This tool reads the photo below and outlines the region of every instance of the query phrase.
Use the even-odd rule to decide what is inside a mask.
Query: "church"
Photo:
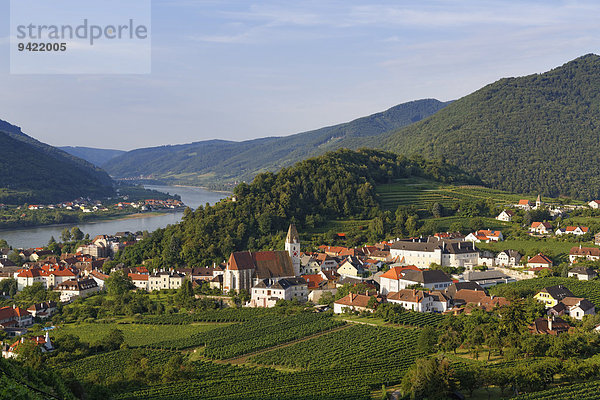
[[[293,278],[300,275],[300,242],[298,233],[294,223],[289,226],[285,244],[285,250],[273,251],[261,251],[255,252],[247,251],[233,252],[229,258],[224,275],[223,288],[225,292],[244,290],[250,292],[252,287],[267,279],[275,282],[283,278]]]

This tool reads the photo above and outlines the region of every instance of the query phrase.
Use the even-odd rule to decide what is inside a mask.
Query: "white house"
[[[334,302],[334,313],[338,314],[342,313],[346,310],[359,311],[365,311],[372,312],[373,310],[368,307],[370,299],[373,297],[377,305],[380,301],[380,298],[373,296],[364,295],[360,294],[350,293],[348,295]]]
[[[406,270],[398,280],[398,285],[400,290],[413,285],[420,285],[425,288],[433,290],[444,290],[452,284],[452,279],[441,270],[421,270],[417,271],[413,270]]]
[[[405,271],[411,269],[416,270],[420,270],[413,266],[403,267],[401,266],[392,267],[379,277],[380,287],[380,294],[386,294],[390,292],[397,292],[401,290],[400,284],[400,280],[403,276]]]
[[[593,270],[592,269],[581,266],[576,266],[568,271],[568,277],[574,277],[578,279],[579,280],[590,280],[598,276],[598,274]]]
[[[465,241],[477,243],[483,242],[484,243],[495,242],[503,240],[503,236],[501,231],[491,230],[479,230],[466,236]]]
[[[589,228],[587,227],[573,226],[568,226],[565,228],[560,228],[556,230],[555,235],[559,236],[565,234],[572,234],[578,236],[584,235],[589,232]]]
[[[541,253],[539,253],[533,257],[530,258],[527,263],[527,267],[532,268],[551,268],[553,264],[552,260],[546,256]]]
[[[146,274],[130,273],[129,272],[128,276],[132,281],[134,285],[137,289],[140,289],[148,291],[149,289],[149,275]]]
[[[525,210],[531,210],[534,205],[535,204],[531,201],[526,199],[521,199],[515,206],[515,207],[524,209]]]
[[[588,203],[588,206],[593,209],[597,209],[600,208],[600,200],[593,200]]]
[[[572,247],[570,251],[569,257],[569,261],[572,263],[578,259],[578,258],[582,258],[594,261],[600,260],[600,248],[592,247],[584,247],[578,246],[580,247]]]
[[[275,306],[278,300],[292,300],[296,299],[300,302],[306,302],[308,299],[308,285],[305,279],[301,278],[284,278],[276,280],[265,279],[260,282],[251,289],[251,299],[248,305],[251,307],[271,307]]]
[[[463,267],[477,265],[479,256],[479,252],[472,243],[452,240],[445,240],[432,237],[423,240],[416,241],[398,240],[393,243],[390,248],[390,252],[392,259],[403,260],[404,265],[413,265],[420,268],[429,268],[432,263],[444,266]]]
[[[58,285],[54,290],[60,292],[60,302],[66,302],[70,301],[73,297],[86,297],[100,290],[95,280],[90,278],[85,278],[83,279],[75,279],[64,282]]]
[[[508,267],[514,267],[519,265],[522,255],[518,251],[514,250],[504,250],[497,254],[495,261],[497,266]]]
[[[515,212],[510,210],[504,210],[495,218],[500,221],[510,222],[514,216],[515,214]]]
[[[548,222],[532,222],[530,229],[529,228],[530,233],[541,234],[548,234],[552,232],[552,227],[550,223]]]
[[[442,293],[438,291],[432,292],[428,292],[412,289],[403,289],[397,292],[390,292],[387,296],[387,301],[390,303],[398,304],[405,308],[405,309],[420,312],[429,312],[433,311],[440,312],[445,312],[448,308],[448,298]]]
[[[151,291],[155,290],[174,289],[179,289],[181,286],[185,277],[185,275],[174,272],[158,272],[148,276],[147,290]],[[142,285],[142,279],[138,282]]]

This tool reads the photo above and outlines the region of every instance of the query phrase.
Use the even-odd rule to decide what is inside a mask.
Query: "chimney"
[[[13,309],[16,309],[16,305],[14,303],[13,305]]]
[[[548,330],[551,331],[552,331],[552,326],[553,318],[554,317],[548,316]]]

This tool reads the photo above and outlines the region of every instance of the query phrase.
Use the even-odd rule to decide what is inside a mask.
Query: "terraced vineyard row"
[[[395,314],[387,318],[386,321],[396,324],[413,326],[420,327],[430,326],[435,327],[439,325],[444,319],[444,316],[440,314],[430,313],[423,313],[412,311],[407,311],[399,314]]]
[[[600,381],[596,381],[594,382],[590,382],[577,384],[531,393],[521,395],[514,398],[516,400],[591,400],[600,399]]]
[[[122,374],[124,367],[128,362],[136,357],[143,357],[148,359],[151,365],[163,365],[177,352],[137,349],[124,349],[91,356],[68,363],[60,367],[61,373],[70,374],[81,380],[91,380],[100,382],[115,378]]]
[[[370,399],[372,390],[384,384],[388,386],[400,382],[405,371],[420,354],[415,351],[418,330],[409,328],[387,328],[356,325],[286,347],[251,357],[251,361],[272,365],[281,365],[304,369],[296,372],[280,372],[270,368],[256,367],[240,367],[229,365],[218,365],[207,362],[196,362],[198,376],[184,382],[154,386],[145,389],[117,395],[118,400],[157,399],[273,399],[294,400],[322,399],[331,400],[335,399],[362,400]]]
[[[413,363],[415,358],[422,355],[415,350],[419,329],[409,328],[395,328],[375,327],[363,325],[355,325],[348,328],[334,332],[289,346],[253,356],[249,361],[266,366],[277,365],[287,367],[324,371],[329,370],[345,370],[348,377],[367,375],[372,382],[379,384],[392,384],[400,382],[405,370]]]
[[[343,374],[335,373],[325,376],[312,372],[296,372],[292,373],[280,372],[267,368],[253,368],[197,362],[196,366],[199,378],[175,383],[157,385],[152,387],[114,396],[118,400],[157,399],[184,400],[191,399],[249,399],[314,400],[318,399],[333,400],[337,399],[358,400],[365,400],[370,399],[370,389],[367,375],[361,380],[349,380]]]
[[[537,278],[519,281],[507,284],[503,284],[490,288],[490,293],[496,295],[502,295],[504,291],[511,288],[516,289],[530,289],[536,292],[545,287],[557,285],[563,285],[569,289],[575,296],[587,298],[598,307],[600,307],[600,281],[580,281],[574,278],[550,277],[544,278]]]
[[[206,357],[217,359],[226,359],[238,356],[291,341],[320,332],[332,329],[345,323],[341,321],[333,320],[330,314],[302,313],[294,316],[268,315],[238,324],[221,327],[184,338],[170,341],[161,342],[150,346],[154,348],[179,349],[201,346],[206,346],[204,353]]]
[[[188,324],[196,322],[241,322],[256,318],[267,313],[269,310],[257,308],[244,308],[240,309],[230,308],[232,309],[214,310],[208,310],[193,314],[180,314],[150,315],[145,316],[134,322],[141,324],[164,325],[175,325]]]

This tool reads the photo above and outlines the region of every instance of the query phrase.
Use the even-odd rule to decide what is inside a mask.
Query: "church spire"
[[[299,243],[300,241],[299,237],[295,224],[291,223],[289,227],[286,239],[287,244],[288,243]]]

